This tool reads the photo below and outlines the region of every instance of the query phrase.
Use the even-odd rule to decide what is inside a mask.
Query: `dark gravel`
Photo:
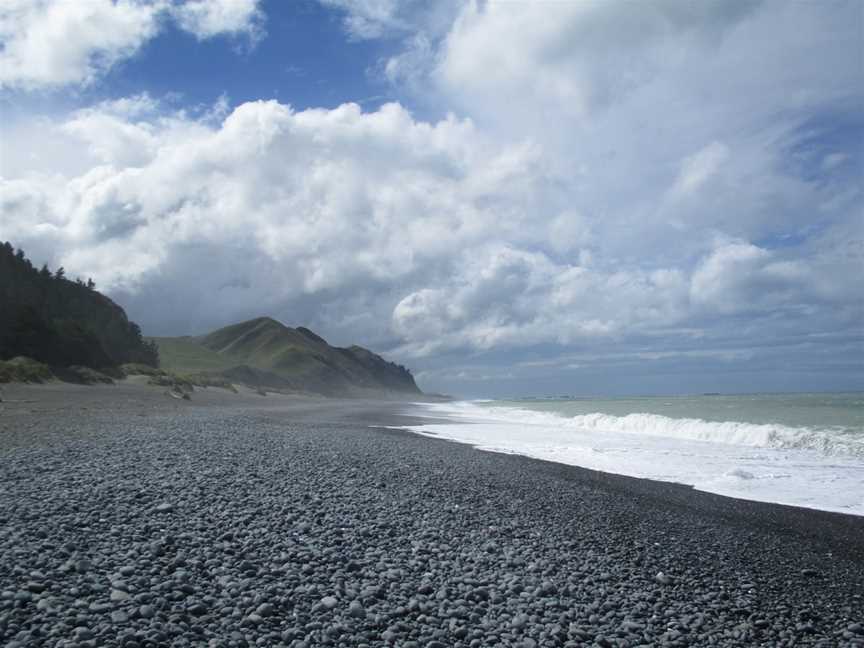
[[[56,412],[0,418],[0,646],[346,646],[454,647],[499,646],[731,646],[864,645],[864,562],[853,540],[864,540],[862,519],[793,510],[785,527],[785,508],[762,505],[739,514],[721,498],[666,489],[517,457],[484,453],[464,446],[342,422],[312,423],[301,417],[172,405],[163,411]],[[808,515],[838,532],[801,533]],[[766,523],[756,517],[758,510],[775,512]]]

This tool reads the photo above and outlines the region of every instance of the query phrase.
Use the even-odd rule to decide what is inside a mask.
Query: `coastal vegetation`
[[[121,364],[132,362],[154,367],[159,365],[157,346],[142,337],[140,326],[128,319],[123,309],[96,289],[92,280],[68,279],[62,266],[52,272],[47,265],[36,268],[22,251],[7,242],[0,244],[0,362],[0,379],[46,380],[47,372],[85,376],[85,380],[97,378],[86,369],[112,374]]]
[[[228,326],[201,336],[144,338],[139,325],[129,320],[123,308],[96,290],[93,280],[69,279],[62,267],[52,271],[45,265],[37,269],[21,250],[7,242],[0,244],[0,382],[46,382],[54,379],[89,384],[104,383],[134,375],[146,375],[148,384],[168,387],[175,392],[187,394],[197,386],[235,390],[234,384],[245,384],[261,392],[273,390],[333,395],[372,393],[420,393],[409,370],[358,346],[337,349],[306,327],[291,328],[271,318],[263,317]]]
[[[0,360],[0,383],[7,382],[17,382],[40,383],[51,381],[55,378],[49,366],[32,359],[23,356],[19,356],[6,361]]]
[[[168,387],[174,391],[188,394],[194,391],[195,387],[205,388],[216,387],[237,393],[237,388],[232,382],[215,374],[194,373],[188,374],[174,372],[139,364],[124,364],[121,368],[125,376],[146,376],[148,385]]]

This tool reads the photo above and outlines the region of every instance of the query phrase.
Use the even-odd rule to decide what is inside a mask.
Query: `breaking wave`
[[[864,433],[843,428],[817,429],[805,427],[791,427],[778,424],[761,424],[733,421],[709,421],[692,418],[672,418],[652,413],[633,413],[622,416],[594,413],[572,416],[515,408],[483,407],[477,404],[464,402],[441,405],[441,413],[464,419],[475,419],[479,421],[493,421],[558,428],[571,428],[599,433],[611,432],[752,447],[776,449],[809,449],[831,456],[864,457]]]

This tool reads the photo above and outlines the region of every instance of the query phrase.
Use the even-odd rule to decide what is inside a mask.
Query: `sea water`
[[[857,393],[714,395],[596,399],[562,398],[489,401],[463,401],[422,405],[429,415],[449,422],[425,424],[414,428],[419,433],[468,443],[486,450],[512,453],[619,474],[687,484],[697,489],[733,497],[864,515],[864,394]]]

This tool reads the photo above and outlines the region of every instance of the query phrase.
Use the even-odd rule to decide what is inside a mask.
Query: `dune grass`
[[[102,384],[114,384],[114,379],[102,371],[96,370],[92,368],[80,365],[72,365],[72,366],[61,368],[55,368],[55,375],[63,381],[87,385]]]
[[[237,393],[236,387],[226,378],[218,374],[200,373],[181,373],[134,363],[123,364],[121,368],[125,376],[143,375],[148,377],[148,384],[169,387],[187,392],[194,391],[194,386],[203,388],[214,387],[225,389]]]
[[[56,379],[48,365],[26,357],[19,356],[6,361],[0,361],[0,383],[20,382],[29,383],[41,383],[51,381]]]
[[[233,383],[226,378],[218,375],[201,373],[195,374],[181,374],[180,377],[188,381],[195,386],[204,388],[213,387],[220,388],[237,393],[237,390]]]
[[[154,376],[161,375],[165,373],[162,369],[138,363],[127,363],[120,366],[120,369],[125,376],[140,375]]]

